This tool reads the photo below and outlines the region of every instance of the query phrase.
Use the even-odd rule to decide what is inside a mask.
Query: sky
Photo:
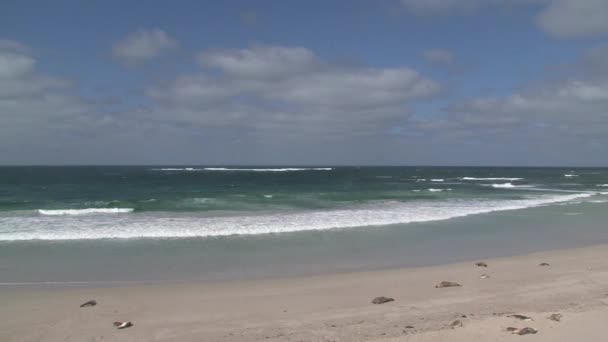
[[[608,166],[608,0],[353,0],[167,1],[61,0],[51,1],[5,0],[0,3],[0,165],[128,164],[183,165],[493,165],[516,166]]]

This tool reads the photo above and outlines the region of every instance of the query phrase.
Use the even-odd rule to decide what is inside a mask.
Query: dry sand
[[[608,320],[608,245],[487,260],[489,267],[478,267],[471,262],[432,267],[327,275],[313,277],[206,283],[190,283],[103,288],[57,289],[0,288],[0,341],[290,341],[572,341],[608,341],[605,324]],[[510,326],[520,328],[528,326],[539,330],[537,334],[521,336],[505,331]],[[135,326],[122,330],[114,329],[112,321],[132,321]],[[379,305],[371,304],[372,299],[378,296],[393,297],[395,301]],[[434,288],[441,280],[461,283],[462,287]],[[514,313],[532,317],[534,321],[521,321],[507,316]],[[80,304],[92,299],[99,303],[95,307],[79,308]],[[563,315],[561,322],[550,321],[547,316],[558,312]],[[450,329],[449,324],[458,319],[464,326]],[[550,266],[537,266],[542,262],[549,262]],[[480,279],[481,274],[490,275],[487,279]]]

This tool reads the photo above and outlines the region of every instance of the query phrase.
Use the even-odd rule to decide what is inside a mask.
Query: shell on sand
[[[458,284],[458,283],[446,281],[443,281],[434,287],[437,288],[454,287],[459,287],[463,285]]]
[[[463,327],[463,323],[459,320],[456,320],[450,324],[450,328],[453,329],[457,328],[458,327]]]
[[[382,297],[377,297],[372,300],[372,303],[375,304],[383,304],[385,303],[394,301],[394,299],[393,298],[381,296]]]
[[[523,315],[518,314],[515,314],[507,316],[510,317],[521,320],[526,321],[532,321],[534,320],[530,317]]]
[[[114,322],[113,325],[119,329],[123,329],[128,328],[133,326],[133,323],[129,321],[124,321],[126,322]]]
[[[525,328],[512,332],[520,335],[535,334],[539,331],[535,329],[530,327],[525,327]]]
[[[88,307],[97,305],[97,302],[94,300],[90,300],[80,305],[80,307]]]
[[[508,327],[507,326],[506,331],[510,332],[514,334],[523,335],[531,334],[535,334],[539,331],[533,328],[527,327],[520,329],[513,327]]]
[[[555,314],[551,314],[548,318],[548,319],[559,322],[561,321],[562,315],[558,313],[553,313]]]

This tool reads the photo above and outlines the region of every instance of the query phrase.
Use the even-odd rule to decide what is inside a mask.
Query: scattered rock
[[[525,321],[532,321],[534,320],[530,317],[524,315],[515,314],[507,316],[507,317],[511,317],[517,319]]]
[[[377,297],[372,300],[372,303],[375,304],[383,304],[385,303],[394,301],[394,299],[392,298],[381,296],[382,297]]]
[[[478,262],[474,264],[477,266],[480,267],[488,267],[488,265],[484,262]]]
[[[536,334],[538,331],[536,329],[528,327],[521,329],[520,329],[513,327],[510,327],[506,328],[506,331],[512,332],[514,334],[523,335],[532,334]]]
[[[80,307],[88,307],[97,305],[97,302],[94,300],[90,300],[80,305]]]
[[[453,282],[445,281],[443,281],[434,287],[437,288],[454,287],[460,287],[461,285],[457,283]]]
[[[481,279],[485,279],[490,278],[490,276],[486,274],[482,274],[480,277]]]
[[[456,320],[450,324],[450,328],[453,329],[457,328],[458,327],[463,327],[463,323],[459,320]]]
[[[461,315],[461,318],[467,318],[467,316],[468,315],[465,314]]]
[[[535,334],[539,331],[537,330],[529,327],[525,327],[525,328],[512,332],[520,335]]]
[[[550,264],[545,262],[541,263],[540,262],[539,266],[550,266]]]
[[[414,329],[414,326],[409,325],[404,328],[408,329]]]
[[[562,315],[558,313],[553,313],[555,314],[551,314],[548,318],[548,319],[559,322],[561,321]]]
[[[119,329],[123,329],[128,328],[133,326],[133,323],[128,321],[124,321],[126,322],[114,322],[113,325]]]

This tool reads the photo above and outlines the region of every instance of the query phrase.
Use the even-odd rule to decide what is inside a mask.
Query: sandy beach
[[[0,340],[5,341],[490,341],[534,340],[539,341],[571,341],[582,338],[586,341],[605,341],[604,325],[608,315],[608,245],[548,252],[505,258],[483,260],[489,267],[475,266],[476,261],[432,267],[388,270],[298,278],[269,279],[244,281],[166,284],[90,288],[0,288]],[[521,336],[506,331],[508,327],[537,329],[539,333]],[[114,321],[132,321],[134,326],[123,331],[111,326]],[[378,305],[372,304],[372,299],[379,296],[394,298],[392,302]],[[460,287],[434,288],[442,281],[458,282]],[[80,308],[80,304],[92,299],[97,301],[97,306]],[[533,321],[522,321],[508,315],[519,314],[531,317]],[[547,319],[553,312],[563,315],[560,322]],[[462,327],[449,328],[456,319],[462,322]],[[546,261],[551,266],[538,266]]]

